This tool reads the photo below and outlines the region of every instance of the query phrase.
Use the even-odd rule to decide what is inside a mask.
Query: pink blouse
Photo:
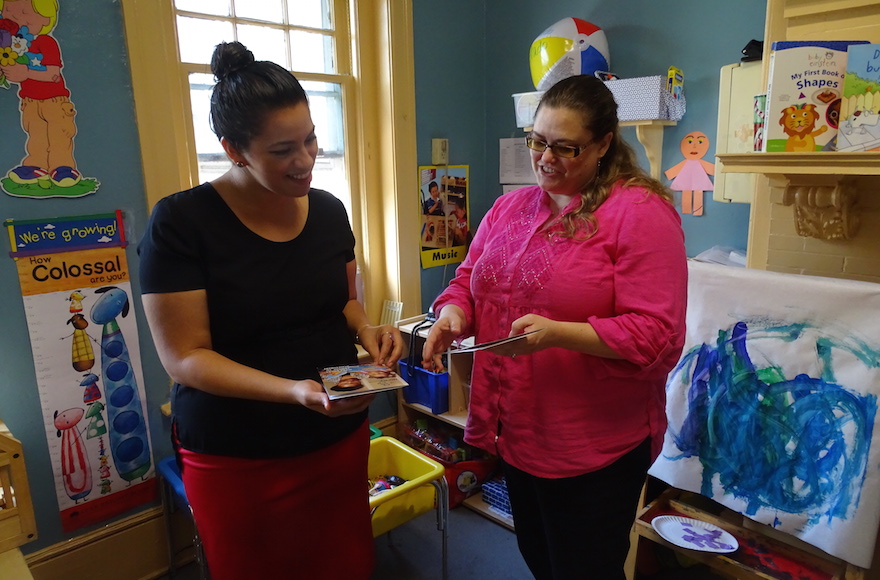
[[[561,321],[589,322],[604,341],[624,359],[618,360],[598,357],[554,347],[512,359],[483,351],[475,353],[465,441],[499,455],[513,466],[542,478],[571,477],[605,467],[651,436],[655,455],[659,451],[666,425],[665,406],[665,378],[679,358],[684,340],[687,276],[686,256],[680,218],[671,204],[640,188],[616,187],[595,213],[598,232],[585,242],[552,234],[563,229],[558,222],[548,229],[540,227],[551,217],[550,197],[537,186],[529,186],[500,197],[481,222],[466,257],[450,285],[435,301],[434,312],[451,303],[463,308],[468,324],[464,336],[474,335],[478,343],[508,336],[512,321],[530,313]],[[565,212],[579,204],[575,199]]]

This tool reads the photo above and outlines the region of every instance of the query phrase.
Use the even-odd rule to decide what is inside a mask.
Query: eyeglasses
[[[549,148],[555,156],[565,158],[573,158],[578,156],[586,149],[589,144],[579,146],[557,145],[551,145],[543,141],[538,140],[531,136],[527,136],[525,140],[528,148],[542,153]]]

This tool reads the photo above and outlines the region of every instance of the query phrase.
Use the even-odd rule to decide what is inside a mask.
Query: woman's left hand
[[[498,355],[511,357],[533,353],[553,346],[551,343],[555,321],[535,314],[528,314],[514,321],[511,325],[511,329],[508,336],[512,337],[529,332],[535,332],[524,339],[504,344],[494,348],[488,349],[488,351]]]
[[[305,407],[329,417],[338,417],[358,413],[368,408],[375,399],[377,394],[370,394],[347,397],[331,401],[321,384],[313,380],[305,379],[292,382],[290,391],[293,401]]]
[[[399,329],[391,325],[367,325],[358,332],[359,342],[370,355],[375,363],[389,367],[393,366],[403,355],[404,343]]]
[[[582,322],[559,321],[533,314],[528,314],[514,321],[511,325],[509,336],[516,336],[523,333],[534,332],[525,338],[501,345],[489,351],[499,355],[511,357],[530,354],[552,347],[562,348],[603,358],[618,359],[623,358],[604,342],[590,323]]]

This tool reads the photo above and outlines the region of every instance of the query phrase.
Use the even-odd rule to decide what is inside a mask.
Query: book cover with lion
[[[833,150],[839,125],[839,113],[847,60],[847,49],[852,44],[867,44],[867,41],[777,41],[771,46],[765,119],[765,135],[763,152],[804,152]]]
[[[860,44],[849,47],[840,111],[840,125],[837,138],[837,151],[871,151],[880,150],[880,44]]]

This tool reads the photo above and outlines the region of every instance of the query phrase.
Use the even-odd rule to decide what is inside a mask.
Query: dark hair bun
[[[239,42],[235,41],[233,42],[222,42],[216,46],[211,59],[211,69],[214,74],[215,78],[218,82],[223,80],[229,76],[247,67],[255,61],[253,53]]]

